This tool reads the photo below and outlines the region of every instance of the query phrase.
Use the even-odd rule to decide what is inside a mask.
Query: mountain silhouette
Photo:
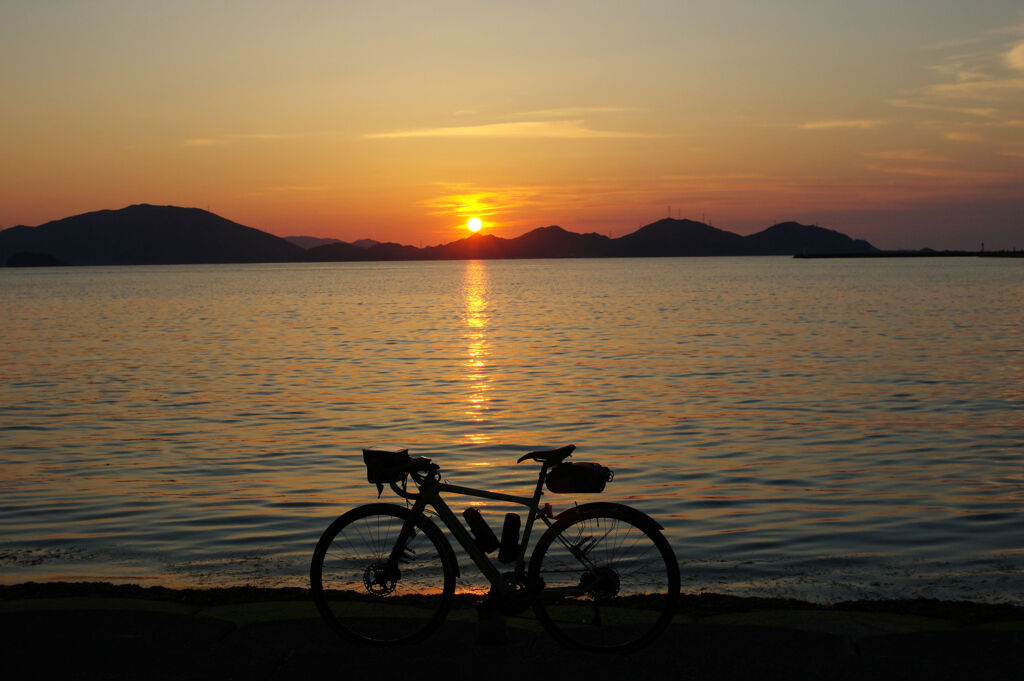
[[[511,239],[479,233],[445,244],[420,248],[365,238],[353,243],[314,237],[290,237],[286,239],[230,221],[201,209],[141,204],[118,210],[97,211],[54,221],[35,227],[19,226],[0,231],[0,264],[63,264],[84,265],[330,261],[431,260],[469,259],[768,255],[794,255],[878,253],[872,244],[822,227],[786,221],[746,237],[696,221],[665,218],[616,239],[593,233],[574,233],[557,226],[541,227]]]
[[[536,252],[545,252],[550,257],[602,257],[610,254],[612,240],[605,236],[594,233],[581,234],[570,232],[558,226],[538,228],[509,241],[509,257],[535,257]]]
[[[327,238],[308,236],[288,236],[283,238],[307,250],[315,247],[338,243],[347,243],[335,238]],[[347,242],[354,246],[365,249],[382,243],[373,239],[364,238],[351,242]]]
[[[365,238],[350,242],[354,245],[361,248],[369,248],[376,245],[382,243],[373,239]]]
[[[303,260],[314,261],[355,261],[367,259],[366,249],[357,246],[351,243],[340,241],[311,247],[303,255]]]
[[[35,227],[19,226],[0,231],[0,262],[7,263],[11,256],[23,252],[46,254],[66,263],[82,265],[278,262],[296,260],[304,253],[302,248],[274,235],[235,223],[201,209],[137,204],[118,210],[102,210],[57,220]]]
[[[742,236],[695,221],[665,218],[615,240],[616,255],[631,257],[670,256],[713,256],[746,254],[748,249]]]
[[[774,225],[763,231],[744,238],[745,244],[755,253],[765,255],[823,254],[836,254],[865,253],[878,251],[871,244],[863,240],[855,240],[839,232],[812,225],[804,225],[794,222],[787,222]]]
[[[284,239],[304,249],[309,249],[314,247],[328,244],[339,243],[341,240],[333,238],[325,238],[309,236],[285,236]]]

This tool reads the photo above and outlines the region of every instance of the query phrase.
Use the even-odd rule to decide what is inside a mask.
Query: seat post
[[[546,461],[542,462],[538,477],[538,482],[534,494],[534,505],[539,504],[539,500],[543,493],[543,487],[546,477],[546,475],[549,465]]]

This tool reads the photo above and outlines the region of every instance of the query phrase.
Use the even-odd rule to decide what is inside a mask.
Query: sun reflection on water
[[[467,261],[463,289],[465,304],[464,318],[465,328],[463,336],[467,343],[466,359],[463,363],[467,385],[464,392],[465,398],[464,412],[471,426],[465,437],[468,442],[474,444],[483,444],[493,441],[493,436],[483,431],[490,400],[491,378],[488,371],[489,347],[486,333],[489,321],[488,310],[489,283],[485,264],[480,261]]]

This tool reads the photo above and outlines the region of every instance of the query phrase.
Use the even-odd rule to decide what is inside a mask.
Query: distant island
[[[779,223],[753,235],[743,236],[696,221],[665,218],[616,239],[596,233],[574,233],[557,226],[541,227],[511,239],[480,233],[439,246],[417,247],[365,239],[352,243],[315,237],[281,237],[239,224],[198,208],[137,204],[118,210],[104,210],[73,216],[33,227],[20,225],[0,231],[0,263],[7,266],[172,264],[487,259],[800,255],[864,255],[884,253],[866,241],[814,225],[791,222]]]

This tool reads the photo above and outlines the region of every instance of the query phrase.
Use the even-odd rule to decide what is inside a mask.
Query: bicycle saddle
[[[554,465],[559,463],[571,455],[575,448],[575,445],[572,444],[552,450],[530,452],[517,460],[517,464],[530,459],[544,463]]]

